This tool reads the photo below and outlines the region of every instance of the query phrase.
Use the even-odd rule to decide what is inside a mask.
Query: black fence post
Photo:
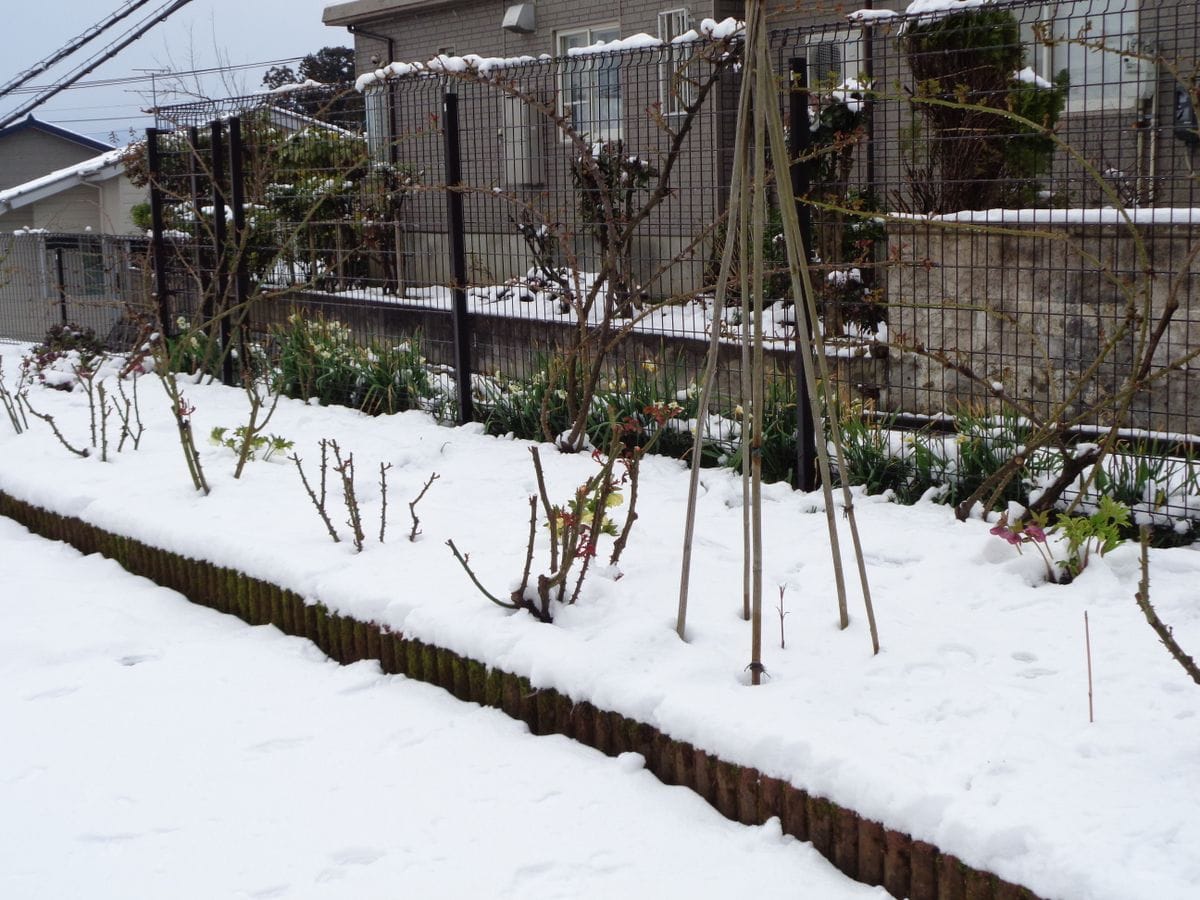
[[[164,230],[163,203],[161,184],[162,173],[160,148],[158,143],[159,131],[155,128],[146,128],[147,158],[150,180],[150,202],[152,231],[151,246],[155,283],[155,297],[159,329],[164,338],[172,337],[173,328],[170,306]]]
[[[470,350],[471,340],[469,313],[467,309],[466,284],[465,220],[463,206],[461,167],[461,152],[457,95],[449,90],[444,94],[443,115],[448,232],[451,269],[452,315],[459,425],[471,421],[473,415]]]
[[[61,324],[66,327],[69,322],[67,306],[67,293],[65,279],[63,257],[63,251],[61,247],[55,247],[54,251],[57,283],[57,287],[59,296]]]
[[[217,328],[213,329],[219,336],[222,364],[222,381],[227,385],[233,385],[233,361],[230,352],[230,328],[227,298],[229,284],[227,251],[228,247],[227,212],[224,189],[225,171],[225,153],[224,128],[221,120],[214,120],[211,124],[211,141],[210,156],[213,210],[213,240],[216,264],[215,293],[206,299],[206,321],[211,323],[214,317],[218,317]]]
[[[244,367],[247,361],[245,357],[246,341],[245,331],[249,317],[249,275],[247,261],[244,161],[244,148],[240,116],[229,119],[230,190],[233,230],[233,246],[236,257],[234,292],[237,325],[236,334],[240,363]]]
[[[789,153],[792,160],[790,176],[808,263],[813,259],[813,234],[811,209],[805,200],[811,185],[811,160],[805,158],[811,150],[811,129],[806,58],[792,58],[790,62],[789,122]],[[796,487],[807,492],[816,488],[816,465],[815,431],[802,356],[804,350],[798,334],[795,363],[797,404],[796,459]],[[796,328],[805,327],[811,338],[814,324],[809,320],[807,303],[801,298],[794,298]]]

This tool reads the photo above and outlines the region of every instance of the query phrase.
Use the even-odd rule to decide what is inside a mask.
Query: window
[[[831,30],[809,34],[806,39],[808,87],[815,92],[826,94],[851,82],[861,81],[863,63],[861,33],[856,29],[851,31]]]
[[[387,83],[376,82],[368,86],[364,92],[366,128],[370,158],[376,163],[385,163],[389,161],[389,143],[393,138],[390,132],[389,104],[391,100],[391,92]]]
[[[619,38],[618,25],[606,25],[561,32],[556,36],[557,55],[564,58],[560,86],[561,105],[563,114],[569,117],[578,132],[594,140],[615,140],[621,136],[620,61],[616,55],[607,53],[571,55],[571,51],[614,41]]]
[[[694,81],[686,69],[692,55],[691,44],[671,44],[674,39],[688,32],[691,28],[689,10],[682,8],[658,13],[658,36],[665,44],[663,61],[660,65],[660,104],[664,114],[673,115],[683,113],[695,99],[696,89]]]
[[[1021,25],[1028,49],[1027,60],[1038,76],[1050,80],[1065,68],[1069,78],[1066,112],[1130,109],[1152,92],[1157,80],[1151,62],[1135,57],[1139,44],[1137,7],[1131,0],[1064,0],[1030,9]]]

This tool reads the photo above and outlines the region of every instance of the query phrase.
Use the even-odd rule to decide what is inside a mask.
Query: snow
[[[938,18],[942,16],[980,7],[989,4],[992,0],[914,0],[906,7],[905,16],[920,16],[926,18]]]
[[[493,70],[536,62],[539,58],[526,55],[507,57],[485,57],[474,54],[467,54],[460,56],[440,54],[430,60],[423,62],[393,62],[379,69],[362,74],[356,79],[355,87],[360,93],[375,84],[395,78],[426,74],[451,74],[471,72],[485,74]]]
[[[1053,83],[1039,75],[1029,65],[1024,68],[1012,74],[1013,79],[1020,82],[1031,84],[1041,89],[1051,89],[1054,87]]]
[[[129,575],[113,563],[36,537],[0,518],[0,560],[7,590],[0,599],[3,740],[0,744],[0,799],[6,814],[0,827],[0,895],[12,898],[384,897],[471,897],[732,896],[746,889],[766,899],[791,897],[797,884],[833,900],[887,896],[846,879],[809,846],[782,835],[777,820],[755,829],[730,823],[687,790],[660,785],[632,752],[613,759],[560,737],[534,738],[524,724],[400,676],[384,676],[375,662],[338,667],[307,642],[191,605],[177,594]]]
[[[309,78],[299,82],[289,83],[283,84],[267,92],[269,94],[283,94],[311,89],[329,87],[324,83]]]
[[[607,42],[599,41],[592,45],[585,47],[568,48],[567,55],[571,57],[658,47],[663,45],[664,41],[644,33],[637,33],[628,37]]]
[[[1200,693],[1155,638],[1133,600],[1139,576],[1137,547],[1125,545],[1093,561],[1072,585],[1046,585],[1036,554],[1019,555],[982,521],[956,522],[950,509],[927,502],[904,508],[881,497],[854,497],[884,650],[873,658],[860,603],[852,592],[850,629],[838,631],[822,498],[775,485],[764,487],[765,686],[745,686],[750,632],[741,618],[741,487],[736,474],[715,469],[702,472],[687,643],[673,632],[687,472],[679,461],[650,457],[643,466],[636,527],[618,572],[597,566],[577,605],[562,609],[551,626],[496,608],[477,593],[443,544],[453,538],[485,585],[502,596],[514,587],[524,555],[529,496],[536,488],[527,442],[485,436],[479,426],[447,429],[419,411],[374,420],[348,410],[283,400],[268,430],[292,440],[312,475],[321,438],[333,437],[356,457],[362,508],[370,536],[381,512],[378,463],[390,463],[387,543],[370,538],[363,552],[329,540],[291,465],[281,460],[252,463],[237,482],[230,450],[203,443],[210,430],[246,422],[246,400],[242,391],[200,384],[184,385],[212,494],[202,498],[191,489],[163,392],[152,380],[139,390],[147,432],[137,453],[127,449],[108,463],[71,457],[41,423],[17,436],[0,415],[0,490],[138,539],[266,578],[348,615],[380,623],[650,724],[736,764],[752,765],[1047,896],[1086,900],[1192,898],[1200,878],[1200,821],[1194,814],[1195,787],[1200,781]],[[1151,591],[1156,607],[1186,650],[1200,648],[1199,551],[1189,547],[1151,551]],[[86,396],[33,387],[34,404],[78,443],[88,441]],[[561,503],[597,468],[588,455],[559,455],[542,446],[550,496]],[[345,841],[375,848],[383,830],[373,812],[332,816],[347,829],[362,815],[372,828]],[[440,476],[419,505],[422,535],[409,543],[407,507],[434,471]],[[1083,613],[1090,621],[1096,721],[1089,724]],[[779,648],[775,607],[783,590],[787,650]],[[21,348],[0,347],[11,387]],[[253,744],[297,733],[290,727],[257,731]],[[135,834],[119,823],[106,832],[90,825],[71,834]],[[61,668],[62,680],[43,689],[90,684]],[[305,708],[324,709],[319,693],[297,691]],[[169,829],[179,822],[157,812],[143,821]],[[200,639],[192,629],[174,629],[181,647]],[[304,865],[323,857],[298,838]],[[91,599],[105,579],[92,575],[83,596]],[[133,645],[106,655],[111,659],[144,652]],[[14,595],[44,597],[47,590],[22,587]],[[2,779],[4,792],[27,789]],[[53,659],[73,662],[65,647]]]
[[[870,90],[870,84],[862,82],[855,78],[849,78],[832,91],[830,96],[833,101],[845,104],[851,112],[856,113],[862,111],[864,105],[863,94]]]
[[[361,92],[374,85],[391,79],[424,74],[459,74],[473,72],[485,75],[492,70],[549,60],[548,54],[537,57],[525,55],[506,57],[485,57],[470,53],[460,56],[443,54],[425,62],[411,61],[394,61],[376,70],[362,74],[356,79],[355,88]],[[567,49],[567,56],[572,57],[663,47],[664,41],[647,33],[636,33],[627,37],[607,42],[599,41],[592,45]],[[719,41],[735,37],[744,30],[744,23],[731,17],[720,21],[705,18],[700,26],[674,38],[671,43],[683,43],[701,40]]]
[[[55,170],[47,174],[4,190],[0,191],[0,207],[5,205],[32,191],[74,178],[82,179],[100,172],[119,163],[128,151],[128,145],[103,153],[73,165]]]
[[[895,10],[881,9],[869,9],[860,9],[852,12],[847,15],[847,19],[858,24],[871,25],[886,22],[897,17],[899,15]]]
[[[891,213],[886,217],[890,220],[937,221],[967,223],[1068,225],[1200,225],[1200,208],[1192,207],[1116,208],[1112,207],[1092,208],[1038,208],[967,210],[939,215],[908,215],[900,213]]]

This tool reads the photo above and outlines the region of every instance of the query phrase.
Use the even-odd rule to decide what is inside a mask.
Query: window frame
[[[804,44],[806,51],[806,71],[807,87],[814,96],[827,94],[841,86],[851,79],[862,80],[863,73],[864,49],[863,33],[861,27],[841,27],[813,30],[805,35]],[[839,64],[841,77],[835,84],[829,84],[826,79],[814,78],[814,60],[807,52],[808,48],[818,44],[832,44],[841,47],[843,54]],[[852,62],[856,68],[851,71],[848,67]],[[853,47],[853,54],[845,51]]]
[[[692,16],[688,7],[676,7],[660,11],[657,15],[658,38],[663,42],[663,59],[659,65],[659,100],[662,113],[669,116],[683,115],[695,99],[696,85],[686,79],[676,80],[676,75],[685,69],[692,57],[691,44],[672,44],[673,39],[692,30]]]
[[[620,25],[615,21],[558,30],[554,35],[555,54],[560,60],[558,79],[558,113],[570,120],[576,132],[590,141],[608,141],[621,139],[623,132],[623,102],[619,60],[600,53],[592,56],[571,56],[568,50],[593,46],[599,42],[608,43],[620,39]],[[600,114],[602,99],[612,87],[602,82],[610,73],[615,85],[617,115],[604,116]],[[583,36],[583,43],[566,46],[563,40]],[[588,113],[586,121],[581,121],[575,110],[582,105]],[[570,93],[579,91],[580,98],[576,100],[569,99]]]

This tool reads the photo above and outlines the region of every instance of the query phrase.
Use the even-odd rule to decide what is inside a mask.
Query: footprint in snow
[[[132,667],[144,662],[157,660],[161,657],[158,653],[148,652],[139,654],[131,654],[120,657],[116,660],[121,666]]]
[[[81,688],[77,685],[72,686],[64,686],[50,689],[26,696],[23,699],[27,701],[50,699],[56,699],[67,696],[76,692]]]

